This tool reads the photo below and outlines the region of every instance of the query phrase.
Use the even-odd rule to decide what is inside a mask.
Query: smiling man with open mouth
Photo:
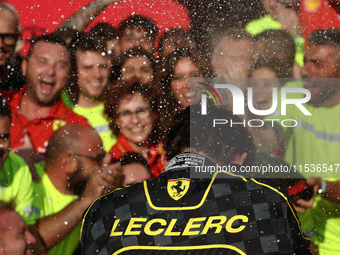
[[[48,141],[53,132],[62,126],[68,123],[72,123],[90,126],[86,119],[76,114],[62,103],[60,96],[61,92],[68,83],[71,69],[70,64],[70,54],[66,44],[61,38],[52,34],[43,36],[36,39],[32,44],[27,57],[22,64],[23,73],[26,79],[26,84],[21,90],[13,92],[2,92],[3,96],[7,99],[12,111],[12,123],[10,132],[11,138],[11,147],[17,150],[22,149],[33,149],[38,153],[44,155]]]

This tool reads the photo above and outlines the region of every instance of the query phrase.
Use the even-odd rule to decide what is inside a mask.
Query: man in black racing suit
[[[81,236],[81,251],[82,255],[99,254],[104,255],[123,254],[229,254],[311,254],[309,250],[310,239],[305,238],[299,227],[299,221],[291,204],[285,187],[268,179],[262,181],[251,178],[245,178],[238,174],[241,166],[251,165],[255,155],[255,150],[250,133],[241,125],[229,126],[213,126],[214,119],[231,119],[235,122],[240,120],[225,109],[210,106],[206,116],[199,113],[200,106],[196,105],[187,108],[176,116],[168,133],[164,147],[168,154],[162,158],[167,168],[157,179],[118,189],[96,200],[84,214]],[[218,166],[230,166],[235,172],[216,172],[207,178],[205,169]]]

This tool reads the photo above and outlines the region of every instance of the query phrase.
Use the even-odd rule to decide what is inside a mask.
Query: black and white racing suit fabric
[[[121,254],[210,254],[310,254],[308,248],[311,241],[304,237],[300,229],[297,217],[288,199],[288,195],[284,186],[269,180],[261,181],[231,175],[227,173],[216,173],[212,179],[190,179],[190,166],[196,164],[197,158],[202,158],[206,164],[212,164],[210,160],[200,155],[191,153],[176,155],[169,163],[167,168],[157,179],[143,182],[111,192],[97,199],[84,214],[81,232],[81,254],[85,255],[96,254],[104,255]]]

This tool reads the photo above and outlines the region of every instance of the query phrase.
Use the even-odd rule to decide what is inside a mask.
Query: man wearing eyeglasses
[[[49,141],[46,154],[46,161],[35,165],[35,166],[41,182],[33,184],[35,196],[34,206],[41,218],[37,222],[36,227],[46,246],[50,255],[57,254],[72,255],[79,243],[80,221],[84,210],[97,198],[111,190],[121,186],[120,163],[109,164],[111,157],[103,151],[102,141],[93,128],[72,124],[60,128],[53,134]]]
[[[0,90],[17,90],[21,88],[25,84],[25,80],[22,74],[21,68],[10,63],[10,60],[13,55],[19,35],[18,29],[19,21],[17,17],[13,11],[6,6],[6,4],[0,1]]]

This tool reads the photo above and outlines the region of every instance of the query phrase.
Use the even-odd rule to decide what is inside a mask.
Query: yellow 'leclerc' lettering
[[[153,231],[150,229],[152,224],[156,223],[160,223],[161,225],[162,226],[166,226],[167,224],[166,220],[162,219],[153,219],[148,222],[147,222],[145,226],[144,231],[147,235],[152,236],[160,235],[164,230],[164,228],[161,228],[157,230]]]
[[[201,234],[207,234],[208,230],[211,228],[216,228],[215,233],[220,233],[223,227],[222,225],[226,222],[227,218],[226,216],[212,216],[210,217],[209,217],[205,226]],[[216,221],[219,220],[219,222],[211,223],[214,221]]]
[[[234,222],[238,220],[244,223],[248,222],[248,217],[244,215],[237,215],[229,219],[228,221],[226,216],[221,215],[219,216],[202,217],[194,218],[190,218],[183,232],[180,231],[178,232],[173,231],[177,222],[177,219],[172,219],[169,224],[165,219],[159,218],[148,220],[148,218],[131,218],[126,229],[124,233],[122,232],[116,231],[118,225],[120,221],[119,219],[115,220],[111,231],[110,236],[135,235],[140,235],[143,231],[146,235],[153,236],[160,235],[164,233],[164,236],[178,236],[182,235],[184,236],[199,235],[203,235],[207,234],[210,229],[215,229],[215,234],[220,234],[225,224],[225,230],[229,233],[238,233],[244,230],[247,225],[239,223],[240,226],[236,228],[232,226]],[[200,232],[201,226],[203,229],[201,233]]]
[[[183,236],[188,235],[198,235],[199,233],[199,231],[190,231],[191,229],[200,228],[201,224],[192,224],[195,222],[201,221],[205,221],[206,217],[201,217],[199,218],[190,218],[189,221],[186,226],[182,234]]]
[[[139,235],[141,231],[132,231],[132,228],[139,228],[139,230],[142,226],[142,224],[133,224],[136,222],[146,222],[147,220],[147,218],[131,218],[124,234],[125,235]]]
[[[242,231],[245,227],[245,225],[241,226],[237,228],[232,228],[232,224],[233,224],[235,220],[242,220],[244,222],[248,222],[248,217],[247,217],[243,215],[237,215],[233,217],[227,222],[226,227],[227,232],[232,233],[237,233]]]
[[[122,232],[115,232],[115,230],[117,226],[118,225],[120,220],[118,219],[119,220],[115,220],[115,221],[112,228],[110,235],[111,236],[120,236],[124,233]]]
[[[181,232],[172,232],[172,230],[177,221],[177,219],[172,219],[170,223],[168,228],[167,228],[165,233],[164,236],[180,236]]]

